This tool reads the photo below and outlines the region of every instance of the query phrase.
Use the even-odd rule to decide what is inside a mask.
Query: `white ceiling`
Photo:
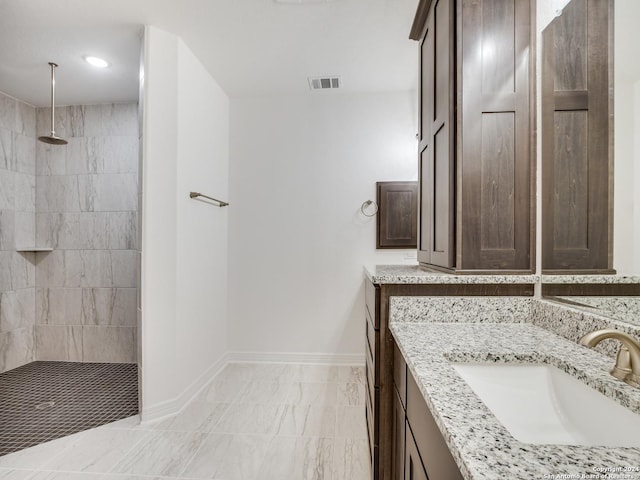
[[[60,105],[131,101],[137,99],[139,53],[143,25],[150,24],[179,35],[203,63],[229,96],[288,94],[332,94],[309,91],[307,76],[341,75],[345,92],[401,91],[414,89],[417,76],[417,44],[407,38],[418,0],[336,0],[328,3],[300,4],[280,4],[270,0],[41,0],[0,0],[0,91],[37,106],[49,105],[49,60],[59,64],[56,74],[56,103]],[[102,56],[113,64],[107,70],[97,70],[81,60],[84,55]]]

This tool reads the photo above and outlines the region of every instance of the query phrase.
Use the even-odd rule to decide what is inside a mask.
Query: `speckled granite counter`
[[[605,316],[624,322],[640,326],[640,296],[568,296],[564,297],[558,297],[553,300],[575,303],[575,307],[598,315]]]
[[[442,272],[428,270],[417,265],[376,265],[364,268],[365,274],[370,281],[375,284],[535,284],[540,278],[536,275],[459,275]]]
[[[450,362],[480,361],[487,362],[527,362],[551,364],[567,372],[640,414],[640,391],[614,379],[607,373],[612,365],[611,359],[589,349],[580,346],[534,325],[518,323],[487,324],[467,323],[391,322],[390,328],[425,399],[462,473],[467,480],[558,478],[613,478],[640,479],[640,471],[617,472],[615,476],[596,476],[602,469],[619,467],[640,470],[640,448],[613,448],[558,445],[534,445],[522,443],[513,438],[451,366]]]
[[[552,332],[573,342],[577,343],[581,337],[592,331],[602,329],[615,329],[629,334],[640,339],[640,325],[636,322],[624,321],[605,314],[598,310],[558,302],[554,299],[534,300],[532,304],[530,323]],[[598,344],[594,349],[615,358],[619,345],[618,341],[607,339]]]
[[[531,316],[532,305],[535,300],[531,297],[517,296],[456,296],[446,297],[415,296],[411,297],[390,297],[392,321],[410,322],[477,323],[521,323],[528,322]]]
[[[620,275],[614,274],[604,275],[542,275],[541,278],[542,283],[557,284],[635,284],[640,283],[640,275]]]

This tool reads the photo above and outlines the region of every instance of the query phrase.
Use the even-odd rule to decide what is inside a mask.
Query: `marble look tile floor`
[[[370,475],[365,413],[365,373],[363,367],[293,364],[231,363],[179,415],[153,423],[140,424],[138,417],[133,417],[0,457],[0,480],[133,480],[166,479],[275,480],[369,480]]]

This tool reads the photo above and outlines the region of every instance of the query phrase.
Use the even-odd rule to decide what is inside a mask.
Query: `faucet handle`
[[[610,338],[617,339],[622,344],[618,352],[615,366],[610,372],[612,376],[623,381],[632,386],[640,388],[640,344],[635,338],[628,334],[614,329],[603,329],[591,332],[583,336],[579,341],[580,344],[589,347],[594,347],[601,341]]]
[[[626,381],[628,377],[632,374],[631,362],[631,358],[630,353],[627,347],[623,344],[621,344],[616,357],[616,362],[614,366],[610,372],[611,375],[620,380]]]

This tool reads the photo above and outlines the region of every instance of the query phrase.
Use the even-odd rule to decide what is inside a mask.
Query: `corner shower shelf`
[[[53,248],[49,247],[20,247],[16,248],[17,253],[18,252],[49,252],[53,251]]]

